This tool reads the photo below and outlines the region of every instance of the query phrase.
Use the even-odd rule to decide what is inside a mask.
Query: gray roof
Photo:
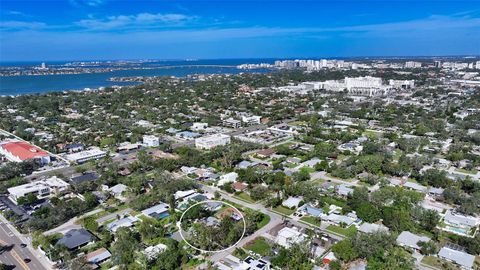
[[[369,223],[365,222],[364,223],[360,225],[358,229],[360,232],[367,233],[372,233],[380,231],[384,232],[388,232],[389,229],[385,226],[380,224]]]
[[[464,267],[468,268],[472,268],[475,260],[475,256],[469,254],[464,252],[452,249],[445,247],[443,247],[437,255],[441,257],[454,262]]]
[[[404,231],[397,237],[396,241],[398,244],[416,249],[420,249],[419,245],[418,247],[418,242],[426,242],[430,241],[430,238],[425,236],[416,235],[408,231]]]
[[[90,242],[95,239],[94,238],[92,234],[91,234],[86,230],[82,228],[83,229],[73,229],[69,231],[60,239],[58,241],[55,245],[64,245],[69,249],[74,249]]]
[[[459,214],[453,213],[449,210],[445,215],[444,217],[444,221],[450,224],[458,226],[468,227],[472,227],[476,226],[479,222],[478,219],[472,216],[467,216]]]

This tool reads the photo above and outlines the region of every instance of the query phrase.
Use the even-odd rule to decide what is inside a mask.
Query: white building
[[[463,269],[473,269],[473,267],[475,260],[475,256],[469,254],[462,251],[452,249],[447,247],[443,247],[438,254],[438,256],[446,260],[454,263],[458,265]]]
[[[242,116],[242,122],[246,123],[247,124],[260,124],[261,120],[261,116]]]
[[[415,87],[415,81],[413,80],[396,80],[390,79],[388,84],[394,88],[405,89],[411,89]]]
[[[47,179],[35,181],[30,183],[8,188],[9,197],[11,201],[17,204],[17,199],[21,197],[25,196],[29,194],[33,194],[37,196],[38,199],[45,198],[50,196],[54,194],[57,194],[64,191],[68,189],[69,185],[68,183],[62,180],[55,176],[54,176]]]
[[[302,242],[306,239],[306,235],[300,232],[299,232],[297,228],[293,228],[285,227],[279,231],[277,236],[275,240],[277,244],[278,244],[286,248],[290,248],[293,244]]]
[[[156,259],[158,255],[159,254],[163,252],[167,249],[167,246],[161,243],[154,246],[150,246],[146,248],[145,247],[144,253],[146,256],[149,261]]]
[[[224,120],[223,119],[222,123],[224,126],[234,128],[240,128],[241,126],[241,122],[242,121],[231,118],[229,118]]]
[[[414,234],[408,231],[404,231],[400,233],[401,234],[397,237],[396,241],[398,245],[411,248],[415,250],[419,250],[421,249],[419,245],[417,244],[420,242],[429,242],[431,239],[428,237]]]
[[[382,95],[386,94],[391,87],[383,85],[382,79],[377,77],[366,76],[364,77],[358,77],[354,78],[346,77],[345,80],[345,88],[348,90],[349,94],[355,95],[372,96]]]
[[[106,152],[103,151],[98,148],[92,148],[92,149],[67,155],[65,157],[68,161],[73,162],[79,164],[83,163],[89,160],[98,159],[102,158],[106,156]]]
[[[235,172],[231,172],[220,176],[220,180],[218,181],[218,185],[220,186],[225,184],[228,183],[232,183],[236,181],[238,177],[238,174]]]
[[[160,141],[159,137],[151,135],[144,135],[143,138],[143,144],[147,147],[156,147],[160,145]]]
[[[195,131],[199,131],[204,130],[208,128],[208,123],[199,122],[195,122],[195,124],[194,122],[190,128],[190,130]]]
[[[215,135],[206,136],[199,138],[195,139],[195,144],[196,148],[203,149],[211,149],[218,146],[223,146],[228,144],[232,141],[229,135],[221,134],[213,134]]]
[[[421,62],[411,61],[407,61],[405,64],[405,68],[418,68],[422,67],[422,63]]]

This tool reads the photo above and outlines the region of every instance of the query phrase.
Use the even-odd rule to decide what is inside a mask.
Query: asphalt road
[[[14,245],[12,249],[8,251],[4,251],[0,256],[0,261],[4,264],[9,265],[13,265],[16,267],[13,269],[37,270],[49,269],[42,264],[39,259],[33,254],[37,254],[37,256],[41,256],[38,251],[34,251],[29,242],[21,238],[10,225],[5,223],[4,219],[2,216],[0,227],[0,244],[5,245]],[[31,260],[28,264],[23,260],[27,258]],[[21,244],[27,244],[27,247],[21,247]]]

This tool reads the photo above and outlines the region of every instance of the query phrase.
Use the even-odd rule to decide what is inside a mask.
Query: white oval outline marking
[[[182,239],[187,245],[196,250],[207,253],[218,253],[226,251],[236,246],[243,238],[246,232],[246,222],[244,217],[241,211],[236,207],[229,203],[223,201],[215,200],[206,200],[204,201],[195,203],[184,211],[181,216],[179,222],[178,220],[177,225],[179,229],[180,235]],[[216,251],[216,250],[211,251],[202,249],[199,248],[194,246],[188,242],[182,233],[183,229],[182,230],[181,224],[183,218],[186,212],[187,212],[192,208],[198,205],[206,203],[210,203],[208,202],[217,202],[228,205],[229,206],[239,213],[242,219],[243,223],[243,232],[241,236],[237,242],[230,246],[224,249]]]

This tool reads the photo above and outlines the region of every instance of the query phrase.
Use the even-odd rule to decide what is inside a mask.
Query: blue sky
[[[264,58],[382,56],[451,55],[480,55],[480,1],[452,1],[410,0],[398,1],[380,0],[280,1],[267,0],[259,1],[224,1],[122,0],[56,0],[46,1],[0,0],[0,61],[41,61],[64,60],[222,58]]]

